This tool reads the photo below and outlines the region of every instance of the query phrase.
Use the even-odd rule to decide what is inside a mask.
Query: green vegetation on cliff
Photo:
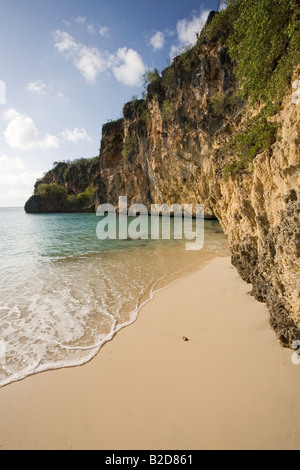
[[[156,81],[160,80],[160,76],[159,71],[155,68],[152,70],[150,70],[146,71],[143,77],[144,79],[144,86],[145,90],[147,89],[148,85],[152,84]]]
[[[36,182],[34,194],[25,205],[26,212],[32,212],[36,213],[47,212],[88,212],[94,210],[95,206],[95,181],[99,173],[99,156],[89,159],[82,158],[71,161],[55,162],[53,168],[43,176],[44,177]]]
[[[198,34],[197,43],[174,59],[171,65],[160,73],[157,69],[144,73],[144,84],[147,91],[141,101],[135,97],[123,107],[123,118],[105,124],[102,129],[102,141],[106,142],[101,156],[93,159],[81,159],[59,163],[35,184],[34,208],[48,197],[67,200],[59,209],[66,211],[89,210],[95,201],[99,201],[105,193],[106,178],[98,178],[106,165],[109,170],[115,164],[119,166],[108,184],[114,182],[117,188],[123,188],[127,178],[121,173],[131,165],[133,169],[127,179],[134,179],[139,172],[147,173],[149,148],[153,159],[153,145],[160,151],[174,131],[184,131],[184,136],[176,142],[180,156],[184,145],[189,149],[195,145],[194,153],[200,150],[200,141],[196,141],[200,131],[207,134],[208,138],[225,127],[236,117],[242,119],[231,128],[231,138],[225,153],[226,160],[223,164],[223,176],[249,170],[256,156],[263,151],[269,150],[278,137],[278,125],[274,117],[280,108],[283,98],[290,83],[294,68],[300,61],[300,0],[228,0],[226,9],[219,13],[211,12],[203,32]],[[158,111],[162,119],[162,128],[153,140],[159,120],[152,119]],[[143,158],[139,165],[135,166],[139,149],[143,145]],[[242,116],[243,102],[253,107],[253,112],[248,106]],[[155,178],[150,179],[147,174],[145,180],[150,187]],[[160,134],[164,140],[159,146]],[[147,194],[151,193],[152,188],[148,187]],[[226,157],[232,156],[232,161]],[[156,171],[160,171],[157,164]]]
[[[165,121],[166,121],[172,118],[174,115],[176,108],[176,104],[171,100],[164,100],[162,106],[162,120]]]
[[[269,119],[277,113],[284,95],[291,80],[294,67],[300,63],[300,5],[298,0],[228,0],[226,9],[220,12],[206,28],[204,36],[210,40],[218,40],[228,48],[229,54],[235,65],[235,73],[239,82],[240,94],[244,100],[249,100],[250,104],[261,107],[260,113],[246,123],[243,131],[233,137],[230,148],[238,157],[237,162],[226,167],[226,172],[236,172],[248,166],[258,153],[269,148],[276,138],[277,126]]]
[[[67,197],[67,192],[66,188],[56,183],[54,183],[48,184],[42,183],[38,186],[37,192],[37,196],[38,195],[45,198],[50,196],[60,198],[64,201]]]
[[[210,38],[216,37],[228,47],[230,56],[236,63],[235,72],[240,84],[241,91],[244,99],[250,98],[254,105],[260,100],[267,104],[279,104],[286,89],[287,84],[291,77],[293,67],[299,63],[300,53],[300,5],[298,0],[229,0],[226,10],[221,11],[213,20],[206,30],[206,35]]]
[[[52,183],[48,184],[44,183],[40,183],[38,187],[36,193],[34,197],[36,201],[38,201],[41,207],[45,207],[47,211],[52,211],[52,208],[56,208],[61,207],[66,203],[67,199],[67,189],[63,186],[57,183]]]
[[[93,184],[91,184],[86,190],[76,195],[73,194],[68,196],[68,202],[72,204],[76,204],[76,206],[83,206],[90,203],[94,200],[95,193],[95,189]]]

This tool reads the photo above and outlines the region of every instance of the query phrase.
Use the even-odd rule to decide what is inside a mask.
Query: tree
[[[154,68],[154,70],[147,70],[143,76],[144,80],[144,86],[146,90],[148,86],[154,82],[159,79],[160,79],[160,75],[158,70],[156,69],[158,68]]]

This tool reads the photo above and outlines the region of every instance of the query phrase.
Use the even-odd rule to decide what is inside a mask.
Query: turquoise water
[[[135,320],[141,306],[152,297],[155,290],[164,286],[187,270],[198,267],[214,255],[228,255],[227,243],[218,223],[214,221],[205,221],[205,243],[202,251],[185,251],[185,240],[109,240],[101,241],[97,239],[96,228],[100,218],[93,214],[61,214],[33,215],[25,214],[22,208],[12,209],[0,209],[0,386],[44,370],[83,364],[92,358],[106,341],[110,340],[118,330]]]

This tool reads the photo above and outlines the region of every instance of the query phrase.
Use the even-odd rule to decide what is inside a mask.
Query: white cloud
[[[78,48],[78,45],[75,40],[69,33],[60,31],[58,29],[54,35],[55,40],[56,40],[55,46],[61,54],[69,54],[71,55],[75,53]]]
[[[179,54],[181,49],[185,47],[192,46],[196,43],[197,39],[197,33],[200,33],[205,25],[209,14],[209,10],[205,10],[198,16],[194,16],[190,19],[183,19],[178,21],[176,26],[177,32],[177,43],[172,45],[170,53],[170,57],[173,59],[177,54]]]
[[[13,158],[5,156],[0,156],[0,176],[4,174],[10,173],[13,172],[23,171],[25,170],[25,166],[21,159],[19,158]]]
[[[10,185],[16,184],[20,184],[23,186],[30,186],[31,191],[36,180],[40,176],[40,172],[30,172],[23,162],[19,157],[14,157],[0,156],[0,176],[1,190],[3,184]]]
[[[87,26],[87,29],[90,34],[95,34],[96,32],[95,26],[92,24],[91,24]]]
[[[173,59],[180,54],[180,50],[182,46],[179,46],[178,44],[176,45],[172,45],[170,50],[170,54],[169,55],[170,59]]]
[[[227,2],[225,1],[223,1],[221,2],[219,7],[220,11],[223,10],[225,10],[227,7]]]
[[[97,77],[100,73],[111,69],[116,79],[125,85],[132,86],[141,85],[142,76],[147,68],[143,62],[142,58],[138,52],[132,49],[125,48],[119,48],[116,53],[110,54],[106,51],[101,51],[95,47],[90,47],[78,42],[66,32],[56,31],[54,36],[55,40],[55,46],[59,52],[63,54],[65,58],[71,60],[76,67],[89,83],[95,83]]]
[[[136,50],[124,48],[119,49],[111,58],[112,62],[112,69],[115,76],[118,81],[126,85],[133,86],[137,86],[141,84],[142,77],[145,72],[146,68],[147,68],[143,62],[142,58]]]
[[[150,39],[150,43],[152,46],[154,50],[159,50],[163,48],[165,41],[164,33],[157,31]]]
[[[99,73],[105,71],[109,65],[109,61],[107,53],[103,53],[94,47],[90,48],[80,43],[77,43],[73,37],[66,32],[62,32],[58,30],[54,36],[56,41],[55,46],[58,50],[61,53],[68,59],[70,59],[88,82],[94,83]]]
[[[61,133],[63,138],[67,140],[76,144],[81,140],[85,140],[89,142],[92,142],[92,140],[87,134],[84,128],[79,129],[77,128],[72,129],[74,130],[66,129]]]
[[[34,82],[30,82],[27,87],[27,90],[35,94],[43,95],[47,94],[46,93],[47,86],[43,83],[43,81],[39,79],[40,80],[38,80]]]
[[[32,193],[33,188],[37,178],[41,176],[40,172],[30,171],[21,159],[17,157],[0,156],[0,206],[22,206]]]
[[[45,150],[53,148],[59,148],[60,144],[59,140],[56,136],[47,134],[45,138],[43,140],[39,140],[36,144],[36,147]]]
[[[80,23],[81,24],[86,22],[86,17],[84,16],[78,16],[76,20],[75,19],[76,23]]]
[[[176,35],[176,31],[175,31],[172,29],[167,28],[167,29],[164,30],[164,35],[168,37],[171,37]]]
[[[110,28],[107,26],[104,25],[99,27],[99,34],[103,37],[108,37],[109,35]]]
[[[88,82],[94,83],[99,73],[103,72],[107,69],[108,63],[106,57],[96,48],[89,48],[83,45],[78,51],[77,56],[73,59],[76,66]]]
[[[71,27],[71,22],[67,20],[62,20],[62,22],[63,22],[65,26],[70,27]]]
[[[24,150],[28,150],[37,148],[45,150],[52,148],[59,148],[59,140],[55,136],[47,134],[43,139],[40,138],[39,133],[32,119],[32,118],[13,109],[10,109],[3,114],[3,118],[9,122],[4,132],[5,139],[9,146],[15,149]]]
[[[195,44],[197,38],[196,33],[201,32],[205,24],[209,14],[209,10],[204,10],[199,17],[195,16],[190,20],[184,19],[178,21],[177,26],[177,30],[179,42],[183,45]]]

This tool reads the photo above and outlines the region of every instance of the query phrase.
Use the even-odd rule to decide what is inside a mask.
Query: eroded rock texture
[[[258,110],[251,109],[238,98],[233,66],[224,47],[214,41],[206,42],[200,38],[197,45],[190,51],[180,56],[149,86],[146,99],[133,101],[124,105],[124,118],[103,126],[100,156],[100,162],[88,167],[88,172],[76,170],[74,175],[60,168],[43,178],[45,183],[57,182],[67,188],[69,196],[85,189],[88,185],[93,184],[95,189],[95,197],[88,209],[103,203],[110,203],[117,207],[119,196],[127,196],[129,205],[136,203],[146,204],[149,209],[152,203],[163,204],[204,204],[206,217],[217,217],[228,239],[232,255],[232,262],[244,280],[253,284],[253,295],[259,300],[268,304],[271,316],[271,323],[283,345],[291,346],[294,339],[300,339],[300,226],[300,163],[299,144],[300,100],[295,99],[295,87],[291,87],[276,118],[280,126],[277,139],[268,152],[260,153],[254,160],[252,169],[227,176],[223,168],[237,157],[227,149],[231,136],[240,129],[247,117],[254,115]],[[300,76],[300,72],[295,70],[294,85]],[[38,204],[37,196],[30,202]],[[60,210],[68,210],[63,204]]]
[[[129,203],[142,203],[150,207],[151,203],[165,203],[170,205],[175,203],[204,204],[206,217],[217,217],[228,239],[232,255],[232,262],[237,268],[242,278],[253,285],[253,295],[259,300],[267,303],[271,314],[271,323],[283,345],[291,346],[293,339],[300,339],[300,266],[299,262],[300,248],[299,222],[300,212],[300,178],[299,129],[300,105],[292,99],[292,88],[285,98],[281,111],[276,118],[281,126],[277,140],[269,151],[262,153],[255,158],[252,171],[244,171],[239,174],[226,176],[223,167],[235,158],[226,148],[229,141],[248,116],[252,116],[256,111],[243,104],[235,92],[237,86],[233,71],[233,67],[223,45],[199,42],[195,50],[177,58],[171,66],[163,72],[162,78],[149,85],[147,100],[136,100],[124,106],[124,119],[104,125],[100,156],[100,175],[97,182],[97,204],[107,202],[117,206],[119,195],[127,195]]]

